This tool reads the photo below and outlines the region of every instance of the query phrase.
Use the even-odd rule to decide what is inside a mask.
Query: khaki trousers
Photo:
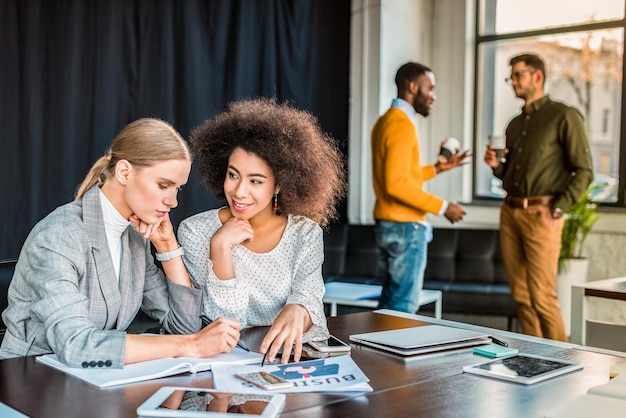
[[[550,216],[550,208],[542,206],[532,206],[526,209],[520,208],[513,208],[504,203],[501,209],[500,224],[500,236],[503,259],[513,298],[517,304],[519,323],[524,334],[567,342],[565,330],[556,292],[556,281],[564,218],[553,220]]]

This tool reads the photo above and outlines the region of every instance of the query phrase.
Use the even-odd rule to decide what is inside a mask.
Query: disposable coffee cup
[[[443,158],[447,161],[449,160],[451,156],[458,152],[460,149],[460,142],[456,138],[450,137],[445,140],[441,147],[439,156]]]
[[[491,146],[494,151],[495,151],[497,159],[503,162],[505,158],[506,138],[504,136],[494,135],[489,135],[488,139]]]

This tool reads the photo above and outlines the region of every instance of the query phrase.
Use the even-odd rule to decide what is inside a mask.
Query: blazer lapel
[[[94,186],[83,196],[83,221],[88,235],[91,239],[93,259],[93,269],[96,273],[95,278],[90,284],[91,294],[94,299],[90,304],[90,315],[95,324],[103,329],[111,329],[115,327],[121,302],[116,273],[112,261],[107,241],[102,212],[98,187]],[[98,295],[102,295],[103,303],[97,303]]]
[[[143,256],[145,252],[145,239],[132,231],[130,225],[122,235],[122,258],[119,287],[122,300],[121,307],[118,318],[118,329],[127,329],[139,310],[143,296],[145,269],[145,260]]]

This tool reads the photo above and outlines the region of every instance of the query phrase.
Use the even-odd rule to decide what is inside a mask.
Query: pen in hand
[[[202,322],[202,328],[206,327],[207,326],[213,322],[210,318],[205,315],[200,315],[200,318]],[[246,351],[250,351],[249,349],[240,342],[237,342],[236,346]]]
[[[263,367],[265,364],[268,356],[269,350],[269,348],[264,355],[261,363],[261,367]],[[289,362],[293,362],[293,354],[290,358]],[[305,358],[301,358],[301,361],[307,360]]]

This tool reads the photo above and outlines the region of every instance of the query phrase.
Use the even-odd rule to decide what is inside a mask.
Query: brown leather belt
[[[532,196],[521,198],[523,197],[516,197],[507,195],[504,200],[508,205],[514,208],[523,208],[525,209],[531,206],[550,206],[554,200],[554,196]]]

